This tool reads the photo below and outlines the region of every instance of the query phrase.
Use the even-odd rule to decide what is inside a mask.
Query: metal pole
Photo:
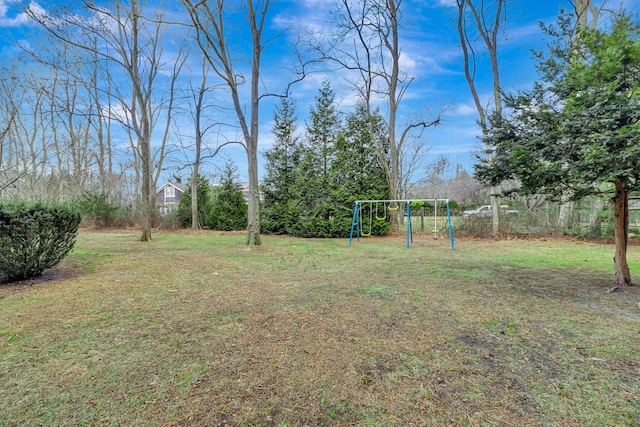
[[[433,235],[434,240],[437,240],[438,227],[437,224],[437,213],[438,203],[438,199],[435,199],[434,204],[434,226],[433,230],[434,236]]]
[[[406,245],[408,249],[413,241],[412,229],[411,212],[410,204],[415,201],[432,202],[434,203],[434,238],[437,238],[438,229],[437,228],[437,204],[439,200],[444,200],[446,204],[447,214],[447,218],[449,225],[449,232],[452,251],[455,250],[454,238],[452,225],[450,208],[448,199],[439,199],[434,199],[396,200],[360,200],[355,202],[354,211],[350,233],[349,242],[349,246],[351,246],[354,232],[355,231],[358,241],[360,240],[361,224],[361,205],[365,203],[370,203],[370,217],[372,210],[372,203],[397,203],[400,207],[399,203],[406,203],[406,214],[408,223],[406,227],[407,232],[406,241],[407,239]],[[424,218],[424,209],[421,215],[421,221],[423,224]]]
[[[410,247],[411,235],[411,211],[410,204],[411,203],[407,202],[407,215],[406,236],[406,247],[408,248]]]
[[[452,251],[454,251],[454,247],[455,247],[454,243],[454,239],[452,225],[450,211],[449,201],[448,200],[446,201],[447,215],[449,226],[449,231]]]
[[[354,212],[351,229],[350,234],[349,243],[349,247],[350,245],[351,247],[354,230],[354,228],[356,223],[356,219],[358,210],[358,202],[356,202],[355,205]]]

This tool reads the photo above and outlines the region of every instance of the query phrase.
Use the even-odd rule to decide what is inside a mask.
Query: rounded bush
[[[74,209],[65,206],[40,203],[12,202],[0,202],[0,283],[26,279],[40,275],[46,270],[55,266],[70,252],[74,245],[81,219],[81,215]]]

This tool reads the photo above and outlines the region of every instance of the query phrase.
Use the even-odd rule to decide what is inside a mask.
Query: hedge
[[[0,283],[22,280],[41,275],[44,271],[57,265],[73,248],[82,216],[74,209],[66,206],[40,203],[14,202],[0,202]]]

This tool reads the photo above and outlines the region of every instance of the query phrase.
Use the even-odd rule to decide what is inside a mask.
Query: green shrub
[[[241,191],[236,185],[229,187],[220,187],[214,190],[207,214],[205,220],[206,227],[210,229],[229,231],[246,229],[247,225],[248,208]]]
[[[197,178],[197,200],[198,220],[200,229],[204,226],[211,195],[211,187],[207,178],[203,175],[199,174]],[[192,226],[192,215],[191,178],[187,184],[187,188],[181,200],[175,213],[175,218],[182,228],[188,228]]]
[[[223,171],[221,182],[222,185],[215,188],[212,192],[205,220],[205,225],[208,229],[229,231],[246,229],[248,218],[248,207],[243,196],[240,184],[236,183],[236,166],[228,160]]]
[[[56,265],[70,252],[74,245],[81,216],[77,211],[69,207],[39,203],[11,202],[0,203],[0,283],[25,279],[40,275],[46,270]]]
[[[261,232],[265,234],[285,234],[295,221],[291,214],[296,211],[288,206],[288,204],[277,204],[273,203],[269,205],[264,204],[260,212]]]
[[[93,193],[88,191],[84,191],[77,202],[78,208],[85,221],[91,222],[98,227],[108,227],[112,226],[116,217],[119,207],[109,202],[107,194],[101,193]]]

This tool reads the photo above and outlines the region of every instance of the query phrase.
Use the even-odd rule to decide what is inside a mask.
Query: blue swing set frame
[[[377,207],[381,202],[385,207],[385,217],[386,215],[386,204],[389,203],[389,209],[391,209],[391,204],[395,203],[397,207],[391,210],[396,210],[402,203],[406,204],[407,219],[406,234],[406,247],[409,248],[412,240],[411,204],[414,202],[428,202],[434,204],[434,213],[437,219],[437,208],[438,202],[445,202],[447,214],[447,221],[451,245],[451,250],[454,251],[455,247],[453,231],[451,219],[451,213],[448,199],[415,199],[411,200],[360,200],[355,202],[353,217],[350,234],[349,242],[349,246],[351,246],[355,232],[358,242],[360,239],[361,235],[365,235],[362,231],[361,207],[365,204],[369,204],[369,212],[371,217],[373,210],[373,204],[376,203],[376,218],[377,216]],[[437,230],[434,225],[434,238],[437,238]],[[370,222],[370,232],[372,226]]]

